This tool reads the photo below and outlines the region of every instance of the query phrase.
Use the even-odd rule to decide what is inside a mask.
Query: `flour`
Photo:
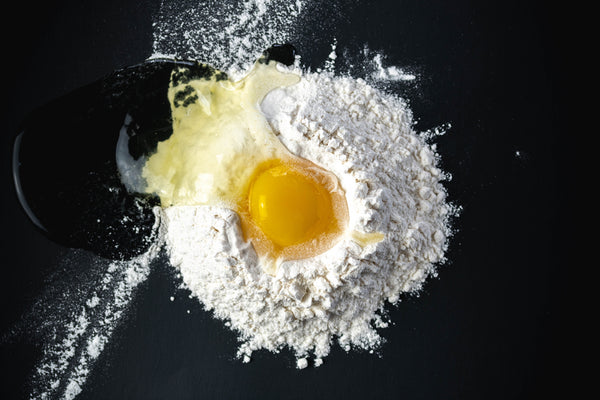
[[[373,58],[373,64],[375,68],[371,75],[371,78],[380,81],[412,81],[416,79],[416,75],[405,71],[396,66],[383,66],[384,58],[382,54],[376,54]]]
[[[298,17],[304,9],[304,0],[289,1],[273,0],[247,0],[199,4],[195,2],[179,1],[164,1],[154,24],[154,40],[151,58],[171,57],[200,60],[228,73],[232,77],[238,77],[251,66],[264,50],[276,43],[288,42],[294,34]]]
[[[310,259],[287,261],[280,265],[275,276],[265,274],[251,245],[243,240],[237,215],[228,209],[215,207],[172,207],[165,210],[166,241],[172,264],[180,270],[184,284],[199,301],[238,334],[242,343],[237,354],[244,361],[249,361],[253,352],[260,349],[276,352],[286,346],[297,355],[297,368],[306,368],[309,357],[315,358],[314,365],[320,365],[335,341],[344,349],[375,350],[383,343],[377,329],[388,326],[383,317],[386,302],[396,304],[402,293],[417,293],[428,276],[435,275],[437,264],[443,262],[449,234],[449,219],[453,212],[441,182],[448,177],[436,167],[438,157],[431,146],[413,130],[412,114],[403,100],[376,90],[360,79],[337,77],[329,73],[304,73],[301,83],[272,91],[262,102],[262,111],[281,140],[292,152],[325,168],[337,175],[346,194],[350,215],[348,231],[383,232],[386,238],[379,243],[360,246],[354,237],[347,235],[329,251]]]
[[[51,332],[45,340],[42,357],[37,366],[33,376],[31,398],[40,399],[58,398],[73,399],[80,393],[94,363],[103,351],[126,312],[138,286],[145,281],[150,271],[151,262],[155,259],[162,246],[161,239],[164,235],[160,230],[160,220],[157,219],[154,227],[156,236],[150,239],[153,243],[147,252],[129,261],[115,261],[107,264],[99,263],[105,270],[91,292],[83,299],[71,298],[60,299],[66,304],[58,304],[62,312],[51,320],[45,322]],[[157,215],[161,212],[155,208]]]

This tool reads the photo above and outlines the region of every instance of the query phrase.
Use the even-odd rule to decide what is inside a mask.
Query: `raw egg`
[[[300,79],[297,74],[280,70],[275,61],[266,62],[259,60],[245,77],[238,81],[232,81],[223,73],[204,65],[201,75],[183,67],[173,71],[168,92],[173,122],[173,133],[170,138],[158,144],[156,152],[147,159],[142,171],[146,184],[145,191],[159,195],[162,207],[192,205],[222,206],[232,209],[239,215],[244,239],[251,242],[262,261],[265,272],[275,274],[277,264],[283,261],[309,258],[322,253],[333,247],[346,230],[348,219],[348,208],[345,195],[336,176],[322,167],[291,153],[280,141],[260,110],[260,103],[266,94],[275,88],[296,84]]]

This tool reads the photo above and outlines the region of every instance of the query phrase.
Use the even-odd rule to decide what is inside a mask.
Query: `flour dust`
[[[146,253],[127,261],[111,261],[75,250],[62,261],[64,265],[59,274],[68,276],[55,277],[49,284],[45,293],[34,304],[20,325],[19,330],[31,334],[41,342],[41,358],[37,363],[30,380],[30,399],[73,399],[80,393],[96,361],[111,340],[114,333],[130,310],[130,305],[139,287],[148,277],[152,263],[158,256],[162,245],[159,218],[154,225],[155,236],[148,240],[154,241]]]

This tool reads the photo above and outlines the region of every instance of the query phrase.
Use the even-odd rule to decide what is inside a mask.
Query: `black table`
[[[448,186],[450,200],[464,208],[448,253],[449,263],[439,269],[439,277],[428,281],[420,297],[408,297],[389,313],[395,324],[381,332],[387,340],[379,356],[358,352],[345,353],[336,346],[321,368],[295,369],[293,356],[285,351],[278,355],[258,351],[249,365],[234,360],[236,337],[178,288],[170,266],[158,262],[135,298],[131,310],[91,372],[80,399],[307,398],[526,399],[560,390],[557,359],[561,321],[559,287],[564,246],[559,233],[566,226],[564,186],[569,173],[558,163],[558,134],[567,126],[561,109],[564,90],[561,32],[556,28],[557,14],[542,2],[492,1],[435,1],[364,1],[344,15],[334,32],[306,25],[295,44],[306,65],[321,66],[334,35],[340,48],[362,46],[385,52],[388,62],[419,72],[419,84],[403,86],[422,131],[450,122],[449,132],[437,140],[443,168],[454,175]],[[2,309],[0,355],[2,370],[1,399],[25,398],[28,380],[40,351],[35,338],[18,332],[19,321],[50,284],[63,274],[86,274],[86,266],[65,268],[60,262],[71,253],[43,237],[25,217],[13,192],[10,164],[12,140],[21,119],[35,107],[101,77],[115,69],[141,62],[151,54],[153,17],[160,6],[159,1],[67,1],[62,5],[18,3],[2,25],[4,77],[1,185],[3,234],[0,243],[3,260],[0,293]]]

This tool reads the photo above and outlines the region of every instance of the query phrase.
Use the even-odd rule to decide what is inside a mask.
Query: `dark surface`
[[[21,204],[31,220],[50,240],[64,246],[90,251],[97,255],[113,260],[129,259],[146,252],[152,243],[153,229],[155,218],[152,208],[160,203],[159,197],[128,190],[120,178],[115,153],[122,132],[127,139],[127,151],[132,160],[155,152],[158,142],[165,140],[172,134],[171,110],[166,94],[171,72],[178,66],[192,67],[198,64],[155,59],[121,69],[35,109],[19,126],[13,153],[13,174],[16,192]]]
[[[408,298],[389,313],[395,325],[381,332],[387,341],[380,356],[334,349],[322,367],[297,371],[288,352],[277,355],[259,351],[248,366],[235,360],[236,337],[177,289],[169,266],[158,264],[138,293],[130,314],[94,367],[80,399],[303,398],[508,399],[528,399],[559,392],[567,383],[560,361],[562,313],[561,269],[567,245],[559,233],[566,227],[564,186],[569,173],[558,161],[558,137],[566,127],[562,105],[563,38],[557,14],[541,2],[491,1],[364,2],[346,13],[334,8],[316,20],[341,20],[333,32],[323,35],[325,23],[302,28],[303,35],[295,45],[305,64],[323,65],[333,35],[338,39],[338,48],[360,49],[365,44],[390,56],[387,62],[419,71],[419,84],[397,87],[408,98],[422,130],[450,122],[453,128],[437,141],[443,168],[454,175],[448,186],[451,200],[464,208],[448,256],[450,263],[440,268],[439,277],[429,281],[420,297]],[[47,284],[67,250],[49,241],[37,231],[20,208],[12,187],[10,164],[12,142],[20,121],[34,108],[120,68],[142,62],[152,51],[152,17],[159,7],[158,1],[126,1],[67,2],[58,7],[21,2],[8,14],[12,24],[3,24],[4,78],[1,184],[3,233],[0,243],[3,258],[0,297],[2,308],[0,358],[2,373],[0,399],[25,398],[27,382],[39,354],[36,342],[24,335],[5,339]]]

